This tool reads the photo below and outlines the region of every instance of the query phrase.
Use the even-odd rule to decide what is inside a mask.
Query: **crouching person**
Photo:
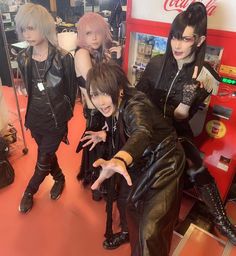
[[[121,232],[115,234],[104,241],[104,248],[113,249],[130,239],[132,256],[152,256],[156,255],[167,256],[169,253],[173,230],[178,217],[182,188],[182,175],[185,161],[185,157],[182,149],[178,142],[174,129],[166,123],[162,116],[143,93],[139,92],[134,88],[130,87],[125,74],[119,66],[115,65],[102,63],[95,66],[88,73],[86,86],[89,97],[96,108],[106,117],[107,131],[87,132],[87,141],[85,145],[93,147],[102,140],[108,143],[110,155],[109,160],[99,159],[92,165],[101,168],[100,176],[92,186],[92,189],[98,189],[102,182],[106,179],[113,177],[119,173],[119,184],[113,183],[115,187],[119,187],[117,202],[121,220]]]

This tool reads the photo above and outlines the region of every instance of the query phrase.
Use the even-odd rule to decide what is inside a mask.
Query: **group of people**
[[[169,255],[172,234],[178,218],[184,179],[187,173],[191,180],[196,186],[203,201],[207,206],[217,227],[223,235],[227,236],[232,243],[236,245],[236,230],[227,217],[214,179],[203,164],[197,149],[191,141],[193,136],[189,121],[197,111],[199,106],[212,93],[213,85],[207,87],[200,78],[205,71],[219,81],[219,75],[204,61],[207,30],[207,16],[205,7],[201,2],[191,3],[186,10],[176,16],[172,24],[168,39],[166,53],[162,56],[156,56],[150,62],[136,88],[131,86],[121,66],[121,46],[113,44],[108,24],[96,13],[87,13],[78,21],[78,48],[74,56],[58,47],[54,20],[45,8],[39,5],[27,4],[21,6],[15,18],[18,35],[29,43],[29,47],[18,54],[18,62],[28,95],[28,102],[25,120],[25,125],[30,131],[38,146],[38,155],[34,173],[23,195],[19,208],[22,213],[28,212],[33,207],[33,197],[46,176],[51,174],[55,181],[50,193],[52,200],[60,198],[65,182],[65,177],[57,162],[56,152],[61,142],[67,143],[68,122],[72,117],[78,85],[80,89],[86,121],[86,128],[76,151],[83,150],[80,172],[78,177],[85,185],[92,184],[91,189],[97,192],[107,180],[107,223],[106,238],[102,246],[107,249],[113,249],[129,241],[131,246],[131,256]],[[111,227],[112,204],[115,198],[120,215],[121,232],[113,234]]]

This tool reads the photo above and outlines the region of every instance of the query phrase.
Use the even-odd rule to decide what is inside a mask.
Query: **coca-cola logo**
[[[187,8],[191,3],[196,2],[202,2],[206,7],[207,12],[208,16],[211,16],[217,7],[217,3],[216,5],[217,0],[204,0],[200,1],[194,0],[164,0],[164,7],[165,11],[176,11],[181,12]]]

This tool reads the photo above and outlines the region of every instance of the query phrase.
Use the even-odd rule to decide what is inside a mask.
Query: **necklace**
[[[116,116],[112,116],[112,125],[111,129],[112,137],[112,146],[114,150],[115,148],[115,139],[114,136],[115,138],[115,133],[117,129],[117,120]]]
[[[43,71],[41,73],[43,74],[40,74],[39,69],[37,63],[37,61],[36,60],[32,61],[34,62],[36,70],[37,76],[37,80],[41,82],[44,80],[44,77],[46,69],[46,63],[47,63],[45,59],[43,70],[42,68],[41,70]]]
[[[38,54],[37,55],[35,54],[32,55],[33,59],[34,59],[38,61],[43,61],[47,59],[47,54],[42,55]]]
[[[42,54],[37,52],[33,51],[33,56],[32,54],[33,59],[37,60],[38,61],[43,61],[47,59],[48,53],[48,49],[45,53],[45,50]]]
[[[117,118],[116,117],[112,117],[112,128],[114,132],[116,131],[117,127]]]
[[[37,79],[36,78],[37,82],[37,86],[40,92],[44,91],[45,90],[45,86],[43,82],[44,81],[44,77],[46,72],[46,63],[47,63],[45,59],[45,61],[43,69],[41,69],[41,74],[40,74],[36,60],[33,61],[35,64]]]

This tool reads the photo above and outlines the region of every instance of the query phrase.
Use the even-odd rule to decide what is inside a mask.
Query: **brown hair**
[[[120,91],[123,89],[124,96],[129,89],[129,85],[130,85],[125,73],[120,66],[114,63],[100,63],[98,64],[97,64],[89,70],[88,75],[87,73],[86,86],[87,92],[91,100],[90,94],[91,90],[94,92],[100,92],[105,93],[110,96],[111,96],[113,104],[116,106],[118,105],[118,101],[120,96]]]

